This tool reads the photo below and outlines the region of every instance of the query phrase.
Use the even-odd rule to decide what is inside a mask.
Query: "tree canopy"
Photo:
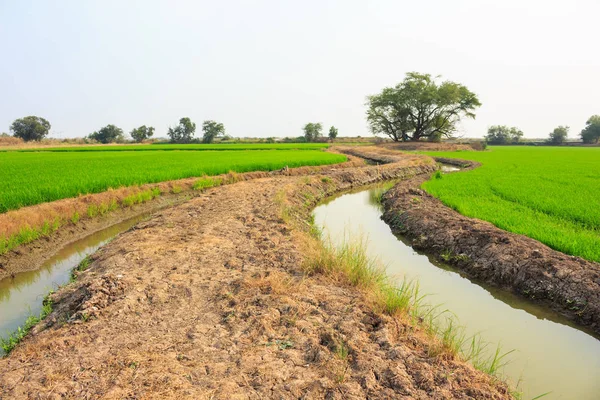
[[[22,139],[25,141],[39,141],[49,134],[49,131],[51,127],[50,123],[44,118],[35,116],[28,116],[23,118],[17,119],[11,124],[10,129],[14,136]]]
[[[225,135],[225,129],[223,124],[212,120],[205,120],[202,125],[203,135],[203,143],[212,143],[216,137]]]
[[[590,117],[586,123],[586,127],[581,131],[580,135],[584,143],[598,143],[600,140],[600,115],[595,115]]]
[[[123,130],[114,125],[110,124],[93,133],[88,136],[89,138],[97,141],[104,144],[118,142],[122,142],[124,139],[123,134]]]
[[[331,126],[329,130],[329,135],[328,133],[329,139],[333,141],[338,135],[338,129],[333,126]]]
[[[192,122],[189,117],[184,117],[179,120],[179,124],[175,127],[169,128],[167,135],[168,135],[173,143],[189,143],[192,141],[196,128],[196,124]]]
[[[155,130],[154,127],[147,127],[143,124],[141,127],[135,128],[130,132],[130,136],[137,142],[139,143],[153,136]]]
[[[450,81],[437,82],[431,75],[412,72],[406,74],[405,79],[394,87],[384,88],[381,93],[368,97],[367,121],[373,134],[385,134],[395,141],[415,141],[423,139],[432,140],[439,140],[443,137],[452,137],[457,128],[457,123],[463,118],[475,118],[475,109],[481,105],[476,95],[470,91],[463,85]]]
[[[552,144],[560,144],[564,143],[568,136],[568,132],[570,128],[567,126],[558,126],[549,134],[549,138],[548,142]]]
[[[320,123],[308,123],[303,127],[304,133],[304,137],[307,143],[308,142],[313,142],[317,140],[318,138],[322,136],[322,124]]]
[[[488,128],[488,132],[485,138],[487,143],[492,144],[505,144],[518,143],[523,135],[522,131],[516,127],[510,127],[502,125],[495,125]]]

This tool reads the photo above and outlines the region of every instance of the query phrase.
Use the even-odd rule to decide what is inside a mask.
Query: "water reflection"
[[[426,256],[418,253],[392,233],[390,228],[380,219],[381,211],[377,202],[378,195],[373,189],[356,193],[347,194],[329,201],[315,209],[315,220],[333,240],[343,238],[347,232],[367,235],[369,239],[368,252],[370,256],[379,258],[385,264],[390,275],[410,279],[418,279],[421,290],[430,294],[429,301],[433,304],[442,304],[454,313],[465,327],[469,335],[480,333],[485,341],[492,343],[500,343],[505,350],[515,349],[510,362],[502,371],[513,384],[522,380],[522,389],[526,399],[549,391],[553,392],[544,399],[600,399],[600,341],[587,332],[574,327],[572,323],[558,314],[501,290],[472,282],[453,269],[435,263]],[[489,351],[495,351],[494,346],[489,346]]]
[[[69,282],[72,269],[78,265],[86,256],[94,252],[112,238],[118,234],[132,227],[146,217],[144,214],[117,224],[64,247],[42,265],[39,269],[18,273],[11,277],[6,278],[0,281],[0,337],[5,337],[22,325],[29,315],[38,315],[41,310],[43,299],[49,291],[54,290],[58,287]]]

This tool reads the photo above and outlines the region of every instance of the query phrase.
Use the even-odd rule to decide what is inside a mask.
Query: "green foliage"
[[[559,251],[594,261],[600,261],[600,194],[600,148],[542,147],[520,147],[493,147],[488,152],[432,152],[426,154],[442,157],[467,159],[481,162],[483,166],[471,171],[444,175],[442,179],[434,179],[423,184],[423,188],[446,204],[464,215],[488,221],[502,229],[531,237]]]
[[[600,140],[600,115],[595,115],[590,117],[586,123],[586,127],[581,131],[580,135],[584,143],[590,144],[594,143],[598,143]]]
[[[223,182],[222,178],[204,177],[195,182],[192,187],[196,190],[201,190],[217,186],[220,186]]]
[[[23,118],[17,119],[11,124],[10,129],[14,136],[22,139],[25,141],[39,141],[48,135],[51,125],[47,120],[41,117],[33,116],[28,116]]]
[[[367,121],[373,134],[385,134],[395,141],[419,140],[424,139],[438,141],[443,137],[450,138],[455,131],[457,123],[464,117],[469,118],[475,118],[474,110],[481,105],[476,95],[468,90],[465,86],[451,81],[438,82],[428,74],[421,74],[413,72],[406,74],[405,80],[394,87],[383,88],[382,93],[368,97]]]
[[[333,141],[338,135],[338,129],[333,126],[331,126],[329,130],[329,139]]]
[[[147,127],[144,125],[134,129],[130,132],[130,136],[137,142],[140,143],[149,138],[153,136],[155,130],[154,127]]]
[[[204,121],[202,126],[203,134],[203,142],[208,144],[213,142],[216,137],[225,135],[225,129],[223,124],[210,120]]]
[[[315,150],[256,151],[248,150],[229,151],[172,151],[46,152],[0,152],[0,212],[35,204],[67,198],[89,193],[97,193],[113,188],[202,176],[224,174],[232,171],[240,173],[259,170],[266,171],[278,170],[286,166],[290,168],[308,165],[318,165],[339,163],[346,160],[346,156]],[[88,211],[96,216],[100,211],[97,207]]]
[[[89,135],[88,138],[104,144],[111,143],[119,143],[124,141],[123,133],[122,129],[115,126],[115,125],[110,124]]]
[[[495,125],[488,128],[488,132],[485,138],[487,143],[491,144],[500,145],[505,144],[518,143],[523,136],[523,132],[519,129],[515,127],[510,127],[502,125]]]
[[[556,128],[550,133],[548,141],[549,143],[557,145],[562,144],[565,142],[568,136],[569,127],[567,126],[559,126]]]
[[[179,120],[179,124],[175,127],[169,128],[167,135],[170,137],[172,143],[190,143],[193,139],[194,134],[196,129],[196,124],[192,122],[189,117],[184,117]]]
[[[308,142],[313,142],[317,140],[318,138],[322,136],[322,124],[320,123],[308,123],[303,127],[304,133],[304,137],[307,143]]]

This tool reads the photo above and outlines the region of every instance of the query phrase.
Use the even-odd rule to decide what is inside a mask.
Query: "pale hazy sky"
[[[12,120],[27,115],[40,115],[52,122],[52,137],[80,137],[113,122],[127,132],[142,124],[155,126],[160,137],[184,115],[199,123],[208,118],[221,121],[232,136],[299,136],[304,123],[313,121],[338,126],[341,136],[369,135],[365,119],[365,97],[400,82],[408,70],[429,73],[465,84],[480,97],[482,104],[476,120],[462,125],[465,136],[481,137],[491,124],[517,125],[530,137],[545,137],[556,125],[571,125],[571,138],[580,132],[589,116],[600,113],[600,0],[423,0],[183,1],[0,0],[0,131],[7,131]]]

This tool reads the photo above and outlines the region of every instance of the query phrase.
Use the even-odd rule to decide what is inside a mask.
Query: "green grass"
[[[187,178],[216,175],[233,171],[239,173],[258,170],[267,171],[290,167],[331,164],[346,161],[346,156],[315,150],[257,151],[249,150],[230,151],[124,151],[102,152],[0,152],[0,213],[26,206],[77,196],[82,194],[103,192],[109,188],[113,188]],[[87,210],[93,214],[100,214],[104,210]],[[139,201],[132,198],[132,204]]]
[[[238,151],[245,150],[316,150],[329,147],[328,143],[261,143],[255,144],[241,143],[239,144],[156,144],[106,145],[79,146],[27,148],[7,149],[0,150],[4,152],[95,152],[118,151],[155,151],[159,150],[164,151],[202,151],[211,150],[215,151],[234,150]]]
[[[423,188],[452,208],[464,215],[488,221],[502,229],[531,237],[559,251],[594,261],[600,262],[600,148],[526,147],[493,147],[487,152],[430,152],[426,154],[434,156],[466,159],[482,162],[481,167],[471,171],[447,174],[424,183]]]

